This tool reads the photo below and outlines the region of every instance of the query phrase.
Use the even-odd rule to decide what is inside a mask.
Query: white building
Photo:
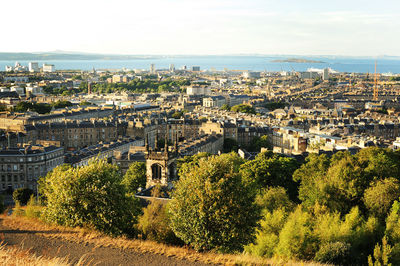
[[[242,73],[242,77],[246,79],[256,79],[261,77],[261,73],[259,72],[254,72],[246,71]]]
[[[55,66],[52,64],[43,64],[43,72],[54,72],[55,70]]]
[[[169,67],[169,71],[171,72],[175,72],[175,68],[174,64],[170,64]]]
[[[191,87],[187,87],[187,95],[193,95],[191,96],[198,95],[207,95],[211,94],[211,89],[209,87],[193,86],[189,86]]]
[[[27,94],[39,95],[43,95],[42,87],[35,86],[33,87],[29,86],[25,88]]]
[[[39,66],[37,62],[29,62],[28,69],[29,67],[29,72],[39,72],[40,68],[39,70]]]
[[[18,93],[18,95],[25,95],[25,91],[24,88],[16,86],[12,86],[14,87],[11,87],[10,91],[14,91]]]
[[[396,150],[394,151],[399,150],[400,150],[400,137],[398,137],[397,136],[396,141],[393,142],[393,150]]]
[[[329,69],[327,68],[326,67],[323,71],[322,79],[324,80],[328,80],[329,78]]]
[[[216,107],[220,108],[221,107],[225,104],[226,104],[226,100],[225,97],[221,96],[212,96],[204,98],[203,99],[203,106],[206,107]]]
[[[150,67],[150,72],[151,74],[155,74],[156,72],[155,64],[151,64]]]

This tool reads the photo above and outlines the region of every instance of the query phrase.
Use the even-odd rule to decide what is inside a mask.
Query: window
[[[162,175],[161,172],[162,169],[160,165],[158,164],[154,164],[151,166],[152,170],[152,179],[155,180],[160,180]]]

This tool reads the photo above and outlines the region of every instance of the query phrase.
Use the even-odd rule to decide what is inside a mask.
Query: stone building
[[[146,163],[146,175],[147,177],[146,188],[160,184],[160,185],[165,186],[170,185],[172,181],[176,180],[177,176],[176,167],[176,160],[178,155],[177,140],[176,138],[175,142],[174,147],[168,147],[168,142],[165,138],[165,143],[164,148],[158,147],[157,140],[157,135],[156,138],[155,148],[151,149],[148,145],[146,140],[146,151],[145,155]]]
[[[15,189],[25,187],[36,190],[36,187],[38,178],[46,175],[50,171],[56,167],[64,163],[64,150],[62,147],[50,146],[46,147],[34,145],[30,145],[23,148],[9,148],[0,150],[0,190]]]

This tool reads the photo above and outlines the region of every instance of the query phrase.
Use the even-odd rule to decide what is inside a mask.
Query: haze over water
[[[33,61],[38,62],[40,66],[44,63],[49,63],[54,64],[57,70],[73,69],[90,70],[94,67],[96,69],[149,69],[150,64],[155,64],[157,69],[167,69],[170,64],[174,64],[176,69],[180,69],[184,64],[189,70],[191,66],[200,66],[202,70],[223,70],[226,68],[230,70],[270,71],[305,71],[310,68],[322,69],[327,67],[340,72],[370,73],[374,72],[374,67],[375,61],[377,61],[379,73],[400,73],[400,58],[377,58],[362,58],[340,57],[329,56],[325,57],[289,56],[155,56],[150,58],[130,60],[49,60],[45,61],[41,60],[18,61],[23,65],[28,65],[28,62]],[[276,59],[285,59],[287,58],[297,58],[321,61],[325,63],[293,63],[271,62]],[[0,61],[0,70],[4,71],[6,65],[14,65],[15,61],[8,60],[6,61]]]

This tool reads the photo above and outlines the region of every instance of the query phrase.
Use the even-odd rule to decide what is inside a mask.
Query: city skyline
[[[10,27],[4,27],[3,35],[11,37],[0,45],[0,52],[38,52],[59,50],[108,54],[201,55],[242,54],[342,55],[347,56],[378,56],[383,55],[400,56],[400,48],[395,44],[400,40],[394,33],[400,25],[397,16],[400,5],[392,0],[384,1],[379,5],[371,1],[335,1],[335,3],[322,3],[312,0],[300,3],[291,0],[280,3],[276,1],[188,1],[177,0],[171,1],[153,1],[149,3],[117,0],[111,5],[106,1],[72,1],[57,3],[45,0],[32,2],[28,1],[4,3],[4,10],[15,10],[19,12],[5,12],[2,20],[10,22]],[[36,24],[40,26],[33,30],[28,27]],[[47,33],[51,33],[51,38],[47,38]]]

